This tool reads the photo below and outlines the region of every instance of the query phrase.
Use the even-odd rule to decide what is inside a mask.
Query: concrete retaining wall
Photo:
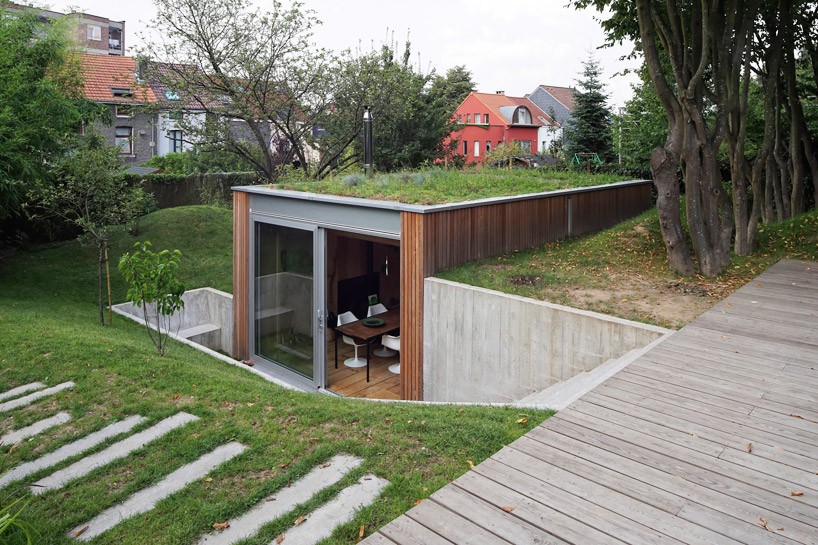
[[[169,331],[174,335],[183,332],[188,329],[212,323],[220,329],[191,337],[191,340],[214,350],[220,350],[228,354],[232,353],[233,332],[232,295],[215,289],[207,287],[185,291],[182,298],[185,303],[184,308],[172,316],[169,325]],[[116,313],[137,318],[141,321],[143,317],[142,309],[130,303],[122,303],[112,307]],[[149,319],[153,324],[155,311],[151,312],[149,307]]]
[[[423,383],[424,399],[428,401],[473,402],[512,402],[544,389],[653,341],[668,333],[666,329],[585,311],[428,277],[425,281],[424,310]]]

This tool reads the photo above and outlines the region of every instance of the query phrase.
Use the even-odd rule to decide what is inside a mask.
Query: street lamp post
[[[372,116],[369,106],[364,106],[363,123],[364,149],[364,169],[366,177],[371,177],[373,174],[373,154],[372,131]]]

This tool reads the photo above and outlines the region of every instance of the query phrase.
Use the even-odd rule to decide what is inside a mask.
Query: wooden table
[[[395,331],[400,328],[400,308],[393,308],[384,313],[373,316],[371,318],[379,318],[384,320],[384,324],[376,327],[371,327],[363,324],[363,319],[336,327],[334,340],[335,344],[335,368],[338,369],[338,350],[337,343],[339,334],[345,335],[366,344],[367,351],[366,366],[366,381],[369,382],[370,378],[369,368],[370,354],[370,344],[372,340],[380,338],[381,336]]]

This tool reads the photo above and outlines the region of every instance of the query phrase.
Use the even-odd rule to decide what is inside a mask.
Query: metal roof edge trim
[[[420,213],[430,213],[510,202],[529,200],[550,196],[569,195],[604,190],[610,188],[652,184],[652,180],[630,180],[608,184],[586,187],[562,189],[535,193],[494,197],[454,203],[448,203],[433,205],[421,205],[344,196],[332,195],[271,188],[264,186],[232,186],[230,190],[261,195],[265,195],[354,206]]]

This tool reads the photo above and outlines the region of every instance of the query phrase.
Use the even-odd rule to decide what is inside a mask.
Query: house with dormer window
[[[136,60],[129,57],[87,54],[81,54],[80,59],[84,77],[84,94],[87,99],[106,105],[110,112],[110,124],[97,123],[92,128],[120,149],[120,155],[126,165],[140,165],[157,153],[156,146],[157,127],[156,114],[152,109],[158,101],[151,87],[136,78]]]
[[[450,142],[457,154],[467,163],[483,163],[488,152],[502,144],[518,143],[526,155],[540,153],[545,130],[556,125],[555,121],[532,102],[524,97],[511,97],[502,92],[492,94],[475,92],[471,92],[463,101],[455,111],[455,120],[460,125],[460,129],[452,133]]]

